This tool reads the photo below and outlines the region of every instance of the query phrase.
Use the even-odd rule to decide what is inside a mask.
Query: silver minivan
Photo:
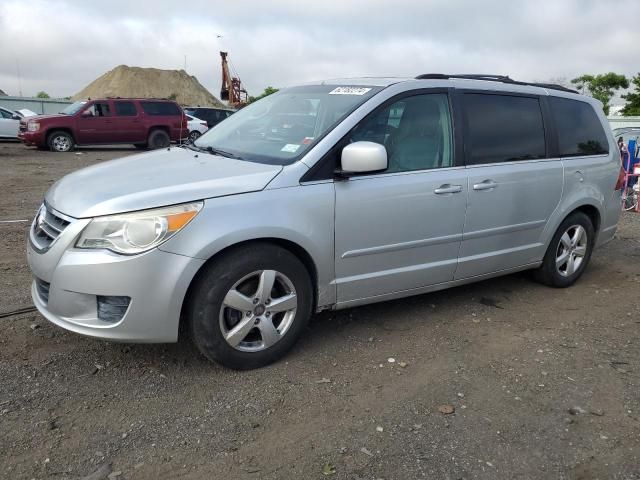
[[[28,259],[34,278],[32,294],[36,307],[50,322],[79,334],[126,342],[176,342],[181,322],[201,352],[210,359],[237,370],[259,367],[281,358],[299,338],[313,312],[350,307],[429,292],[531,268],[539,281],[554,287],[569,287],[583,274],[594,248],[612,240],[619,216],[622,184],[620,155],[599,102],[556,85],[529,84],[498,76],[429,74],[410,79],[391,78],[334,80],[284,89],[242,109],[191,144],[94,165],[61,178],[48,192],[29,232]]]

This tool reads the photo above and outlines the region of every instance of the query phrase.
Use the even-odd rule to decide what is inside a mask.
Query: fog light
[[[97,306],[98,318],[103,321],[113,323],[120,321],[126,313],[130,303],[130,297],[124,296],[97,296]]]

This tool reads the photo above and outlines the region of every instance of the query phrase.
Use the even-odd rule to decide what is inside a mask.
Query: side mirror
[[[350,174],[367,173],[381,171],[387,169],[388,165],[387,153],[386,148],[382,145],[377,143],[365,141],[358,141],[344,147],[341,154],[341,173],[346,174]]]

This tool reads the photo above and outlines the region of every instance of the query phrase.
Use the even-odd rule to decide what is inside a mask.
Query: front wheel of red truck
[[[49,134],[47,144],[50,150],[56,152],[67,152],[72,150],[74,145],[74,140],[72,136],[68,132],[62,131],[55,131]]]

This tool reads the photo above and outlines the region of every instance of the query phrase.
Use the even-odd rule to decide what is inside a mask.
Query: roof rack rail
[[[419,79],[467,79],[476,80],[493,81],[510,84],[532,86],[556,90],[574,93],[579,93],[578,91],[556,84],[545,83],[525,82],[513,80],[509,76],[488,74],[450,74],[431,73],[427,74],[421,74],[414,78]]]

